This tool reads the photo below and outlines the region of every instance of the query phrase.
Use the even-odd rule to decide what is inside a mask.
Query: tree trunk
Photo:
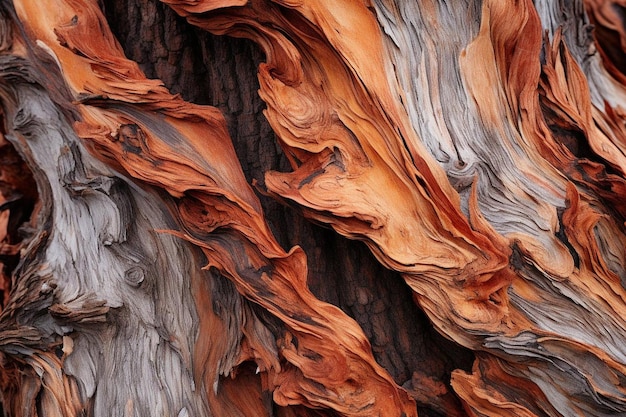
[[[477,416],[523,416],[622,415],[626,413],[626,45],[625,2],[488,0],[452,4],[444,1],[172,0],[16,0],[0,2],[1,239],[0,392],[5,415],[14,416]]]

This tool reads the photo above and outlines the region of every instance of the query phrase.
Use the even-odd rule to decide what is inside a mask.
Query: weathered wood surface
[[[0,100],[2,107],[2,288],[5,300],[0,319],[0,384],[3,406],[9,415],[279,415],[409,416],[416,415],[528,416],[619,415],[626,413],[626,169],[624,5],[614,2],[482,1],[455,5],[441,1],[162,1],[190,24],[214,34],[248,38],[266,55],[258,67],[259,96],[266,105],[265,116],[290,166],[257,165],[257,191],[233,147],[234,104],[184,86],[202,80],[176,68],[176,62],[194,62],[187,43],[154,43],[153,71],[171,75],[167,84],[198,102],[214,102],[219,108],[192,103],[171,92],[158,80],[148,78],[114,38],[98,2],[78,0],[0,2]],[[420,368],[402,377],[368,339],[385,331],[367,329],[369,317],[351,317],[309,286],[305,249],[287,246],[262,207],[267,194],[300,210],[307,217],[348,238],[363,241],[383,266],[400,274],[408,286],[392,287],[408,292],[442,335],[475,354],[473,369],[455,369],[450,377]],[[154,20],[162,4],[105,1],[109,18],[117,7],[132,11],[165,40],[165,32],[178,30],[179,19]],[[375,297],[364,290],[353,290],[360,305],[372,304]],[[263,128],[254,123],[248,137],[261,136]],[[131,55],[149,54],[150,47],[140,46]],[[400,345],[426,346],[416,338]],[[313,287],[335,286],[319,278]]]

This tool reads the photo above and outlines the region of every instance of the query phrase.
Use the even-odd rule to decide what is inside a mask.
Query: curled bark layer
[[[626,138],[622,63],[616,60],[615,40],[624,38],[619,7],[602,6],[591,0],[584,5],[599,29],[598,45],[589,30],[582,2],[482,1],[458,9],[444,2],[362,1],[163,1],[191,24],[215,34],[249,38],[261,47],[267,60],[259,66],[260,96],[267,105],[265,114],[291,166],[291,172],[266,172],[264,191],[350,239],[362,240],[384,266],[401,274],[413,297],[442,335],[477,353],[472,371],[454,371],[450,386],[417,371],[403,388],[377,363],[361,326],[338,308],[315,297],[307,285],[306,255],[300,247],[282,248],[268,224],[259,199],[244,175],[219,109],[192,104],[169,92],[160,81],[147,79],[136,63],[126,58],[95,1],[48,0],[43,4],[14,0],[15,9],[5,5],[0,48],[0,95],[4,119],[3,133],[34,172],[41,206],[30,218],[35,231],[26,240],[10,297],[0,317],[0,350],[7,375],[23,374],[20,383],[5,377],[0,382],[7,407],[14,415],[144,414],[187,415],[417,415],[415,401],[447,415],[617,415],[626,412],[626,318],[624,311],[626,280]],[[13,179],[4,199],[20,185]],[[462,401],[460,410],[449,390]],[[117,369],[128,358],[128,370]],[[41,14],[42,6],[57,12]]]

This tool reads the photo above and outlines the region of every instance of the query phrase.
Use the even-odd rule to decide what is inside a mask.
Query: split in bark
[[[104,2],[104,13],[95,1],[51,0],[39,3],[17,0],[3,4],[0,44],[0,98],[3,120],[3,217],[5,306],[0,317],[3,403],[10,415],[395,415],[428,415],[618,415],[626,412],[625,290],[626,238],[626,130],[624,122],[623,7],[616,3],[484,0],[456,8],[445,2],[223,1]],[[247,43],[208,36],[205,32],[253,40],[263,55]],[[14,174],[22,161],[31,169],[38,195],[29,176]],[[124,42],[126,55],[109,29],[105,13]],[[335,231],[303,225],[298,213]],[[363,242],[386,271],[358,245],[337,236]],[[253,70],[258,65],[258,97],[251,91]],[[412,298],[441,335],[433,334]],[[138,33],[155,41],[149,46],[135,41]],[[235,61],[220,58],[232,47]],[[593,33],[586,16],[599,27]]]

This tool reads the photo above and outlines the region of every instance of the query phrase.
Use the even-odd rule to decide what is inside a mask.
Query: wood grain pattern
[[[20,263],[0,283],[8,296],[0,317],[3,402],[10,415],[277,415],[414,416],[420,414],[495,416],[621,415],[626,412],[626,153],[623,4],[619,3],[486,0],[456,7],[447,2],[425,1],[162,0],[190,24],[214,34],[246,38],[258,44],[266,59],[258,65],[259,95],[266,107],[264,114],[290,166],[282,171],[268,170],[255,188],[245,176],[221,109],[183,100],[125,56],[96,1],[82,0],[13,1],[13,6],[3,3],[0,45],[0,96],[6,159],[14,148],[20,156],[3,170],[3,207],[24,194],[30,205],[19,212],[31,232],[19,240],[6,214],[1,223],[3,246]],[[453,371],[449,382],[417,369],[402,386],[378,363],[362,325],[335,306],[316,297],[307,283],[307,253],[300,247],[283,248],[269,224],[257,191],[300,210],[306,217],[350,239],[362,241],[383,266],[401,275],[410,294],[440,334],[476,354],[473,369]],[[39,192],[35,195],[31,179],[13,174],[22,159],[30,169]],[[368,304],[367,291],[355,292],[360,304]]]

